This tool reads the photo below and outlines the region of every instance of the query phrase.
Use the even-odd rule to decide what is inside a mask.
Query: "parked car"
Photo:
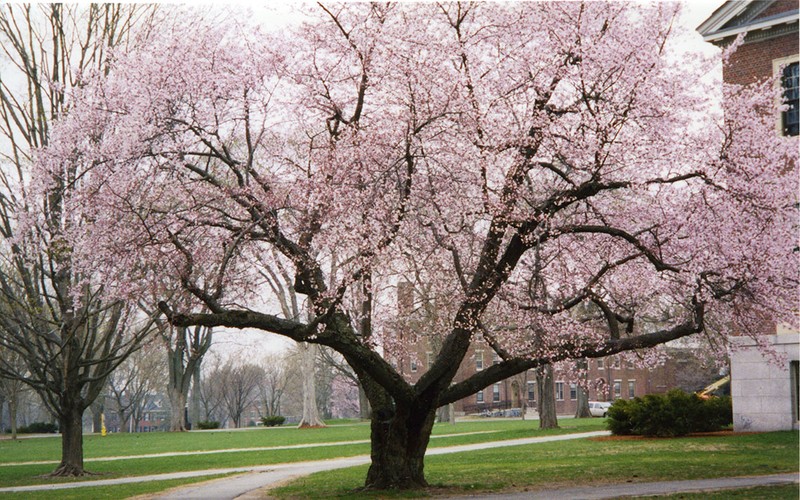
[[[597,417],[606,417],[609,409],[612,403],[608,402],[589,402],[589,409],[592,416]]]

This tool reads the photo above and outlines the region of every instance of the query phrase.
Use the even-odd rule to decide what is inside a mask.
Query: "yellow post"
[[[107,430],[106,430],[104,414],[101,414],[101,436],[106,436],[107,434]]]

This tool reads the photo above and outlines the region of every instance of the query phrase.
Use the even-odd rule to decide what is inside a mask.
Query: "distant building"
[[[612,356],[584,361],[587,375],[589,401],[613,401],[617,399],[630,399],[647,394],[664,393],[673,388],[679,388],[691,392],[698,391],[719,377],[719,371],[715,366],[698,358],[694,349],[682,348],[669,348],[666,363],[654,368],[637,367],[625,362],[622,356]],[[516,415],[516,410],[537,409],[537,393],[535,370],[529,370],[485,388],[455,403],[454,410],[457,415],[473,414]],[[436,339],[413,333],[416,329],[408,326],[424,324],[424,318],[415,318],[414,291],[409,283],[400,283],[398,287],[398,314],[405,319],[404,326],[398,328],[398,342],[404,346],[403,354],[390,360],[396,368],[410,383],[415,383],[431,365],[437,353]],[[457,383],[501,360],[489,345],[480,341],[475,341],[459,367],[453,383]],[[556,413],[560,415],[574,415],[577,410],[579,388],[572,373],[555,372],[553,381],[556,399]]]
[[[797,136],[800,131],[799,81],[798,74],[800,47],[798,40],[798,0],[727,1],[697,28],[706,41],[721,47],[728,45],[741,33],[747,33],[742,46],[735,52],[728,65],[723,70],[724,82],[745,85],[779,75],[789,109],[776,118],[776,132],[785,136]],[[797,397],[800,392],[799,364],[800,354],[800,334],[768,324],[764,327],[775,335],[765,337],[772,349],[782,357],[780,364],[769,360],[750,337],[731,336],[731,394],[733,399],[734,427],[736,431],[761,431],[797,429],[800,416],[800,404]]]

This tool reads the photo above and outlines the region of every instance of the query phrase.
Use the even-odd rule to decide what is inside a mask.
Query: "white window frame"
[[[563,401],[564,399],[564,382],[560,381],[556,381],[558,382],[555,382],[555,392],[556,400],[559,401]]]
[[[772,66],[773,76],[776,77],[778,87],[783,85],[780,76],[783,67],[792,63],[800,62],[800,54],[794,54],[786,57],[778,58],[772,60]],[[776,113],[777,117],[776,116],[775,127],[779,136],[783,136],[783,113]],[[780,100],[777,100],[776,106],[780,105]],[[799,135],[793,137],[800,137]]]

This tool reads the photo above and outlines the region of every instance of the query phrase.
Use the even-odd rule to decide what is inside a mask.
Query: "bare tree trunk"
[[[300,343],[299,346],[301,354],[301,372],[303,380],[303,415],[298,427],[301,428],[311,428],[324,427],[325,424],[320,417],[316,401],[315,362],[318,347],[314,344],[304,343]]]
[[[556,412],[556,400],[552,365],[547,364],[537,368],[536,372],[539,421],[539,429],[547,429],[558,428],[558,424]]]
[[[90,407],[92,414],[92,431],[95,433],[100,433],[102,425],[102,416],[104,409],[103,399],[102,396],[95,400]]]
[[[201,412],[200,408],[201,404],[200,399],[201,369],[201,364],[197,363],[192,374],[192,381],[189,405],[189,412],[190,420],[194,426],[201,420],[200,416]]]
[[[589,407],[589,397],[588,392],[585,388],[587,383],[588,374],[586,370],[588,364],[586,360],[579,361],[577,366],[581,373],[581,379],[577,385],[577,405],[575,418],[591,418],[591,413]]]
[[[60,464],[51,474],[53,476],[78,476],[86,474],[83,463],[83,433],[82,424],[83,410],[74,395],[67,394],[60,409],[59,421],[62,438],[62,456]]]
[[[11,435],[12,440],[17,440],[17,393],[11,393],[8,400],[9,414],[10,423]]]
[[[170,416],[170,431],[175,432],[185,431],[186,429],[184,420],[185,420],[186,395],[177,387],[170,385],[168,388],[168,395],[170,402],[171,409]]]

